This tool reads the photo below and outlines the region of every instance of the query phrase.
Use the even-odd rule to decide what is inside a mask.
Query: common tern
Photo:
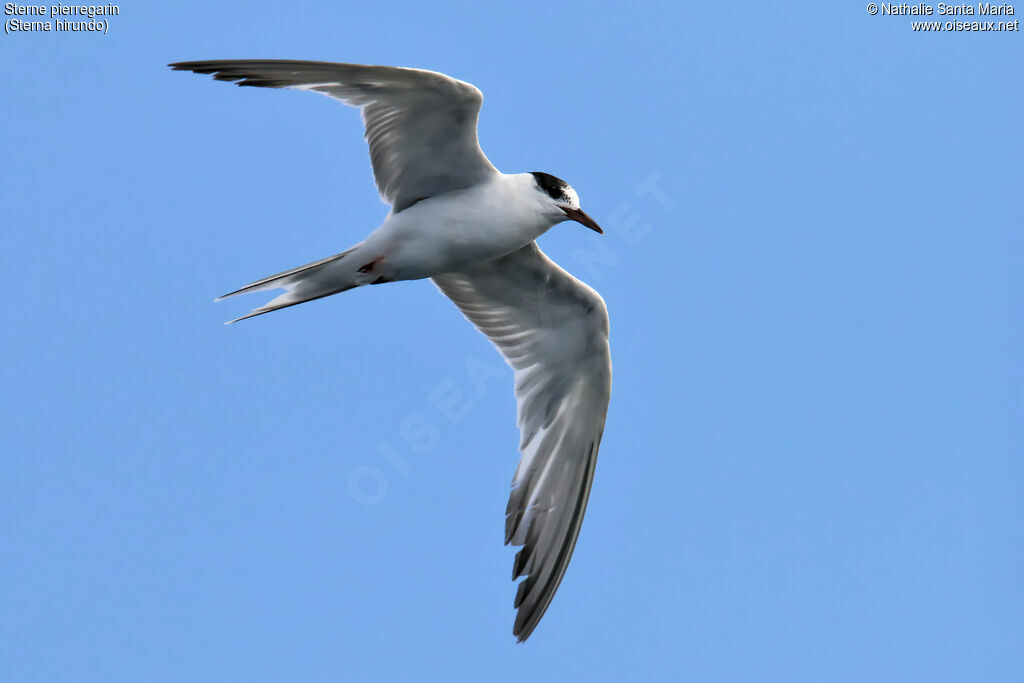
[[[580,208],[578,193],[566,182],[545,172],[502,174],[489,161],[478,144],[477,123],[483,97],[477,87],[436,72],[417,69],[321,62],[274,60],[213,60],[172,63],[171,69],[192,71],[243,86],[298,89],[320,93],[361,110],[376,184],[382,199],[392,207],[381,225],[364,240],[336,255],[256,281],[223,297],[283,288],[285,292],[238,320],[368,285],[429,278],[496,347],[513,369],[521,452],[506,512],[505,543],[521,547],[514,558],[513,580],[525,577],[517,587],[513,633],[521,643],[529,637],[550,604],[569,564],[585,513],[610,396],[611,378],[607,309],[600,295],[547,258],[534,241],[559,222],[572,220],[600,233],[602,228]]]

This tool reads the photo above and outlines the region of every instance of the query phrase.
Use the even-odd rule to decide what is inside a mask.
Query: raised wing
[[[470,321],[494,343],[514,369],[521,456],[506,513],[505,542],[522,547],[514,560],[513,579],[527,576],[519,585],[514,605],[518,610],[513,632],[521,643],[530,635],[548,607],[569,564],[586,508],[610,396],[611,374],[606,306],[599,295],[548,259],[534,242],[508,256],[458,272],[432,278]]]
[[[236,81],[237,85],[308,90],[318,92],[360,109],[366,130],[374,176],[382,199],[391,205],[396,213],[422,199],[471,186],[497,172],[479,147],[476,128],[483,95],[472,85],[433,71],[406,68],[289,60],[211,60],[172,63],[173,69],[213,75],[216,80]]]

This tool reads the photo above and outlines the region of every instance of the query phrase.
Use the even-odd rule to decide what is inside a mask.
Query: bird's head
[[[538,191],[542,193],[554,204],[553,211],[560,216],[559,220],[573,220],[603,235],[603,229],[585,212],[580,207],[578,194],[568,183],[550,174],[542,172],[532,172]]]

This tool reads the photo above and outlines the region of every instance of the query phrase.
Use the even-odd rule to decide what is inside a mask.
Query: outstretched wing
[[[360,109],[366,130],[374,176],[382,199],[391,205],[396,213],[422,199],[471,186],[497,172],[479,147],[476,128],[483,95],[472,85],[433,71],[406,68],[289,60],[211,60],[172,63],[173,69],[213,75],[216,80],[237,81],[237,85],[308,90],[318,92]]]
[[[458,272],[438,276],[432,279],[474,325],[492,341],[514,369],[521,455],[506,513],[505,542],[522,547],[515,557],[512,579],[527,576],[518,586],[515,605],[518,610],[513,632],[521,642],[531,634],[550,603],[568,566],[585,512],[610,396],[611,374],[606,306],[598,294],[548,259],[534,242],[508,256]]]

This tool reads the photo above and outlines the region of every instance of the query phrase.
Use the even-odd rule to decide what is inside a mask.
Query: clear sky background
[[[0,36],[3,75],[0,264],[3,287],[0,513],[0,681],[473,681],[1020,681],[1024,675],[1023,387],[1022,34],[913,33],[907,17],[870,16],[862,3],[459,3],[124,2],[105,36],[31,33]],[[357,112],[310,94],[237,87],[165,68],[167,61],[242,57],[314,59],[429,67],[472,82],[486,93],[479,134],[489,158],[504,172],[544,170],[569,180],[608,233],[603,239],[567,222],[541,239],[545,251],[604,295],[611,315],[615,385],[588,515],[563,586],[530,642],[514,644],[510,550],[502,545],[504,508],[517,457],[511,375],[493,349],[428,281],[367,288],[231,326],[221,324],[263,302],[260,296],[213,305],[212,298],[260,277],[337,252],[370,232],[386,214],[374,191]],[[434,404],[457,391],[468,413],[454,424]],[[483,386],[473,383],[466,364],[494,370]],[[413,424],[429,425],[433,439],[409,443]]]

